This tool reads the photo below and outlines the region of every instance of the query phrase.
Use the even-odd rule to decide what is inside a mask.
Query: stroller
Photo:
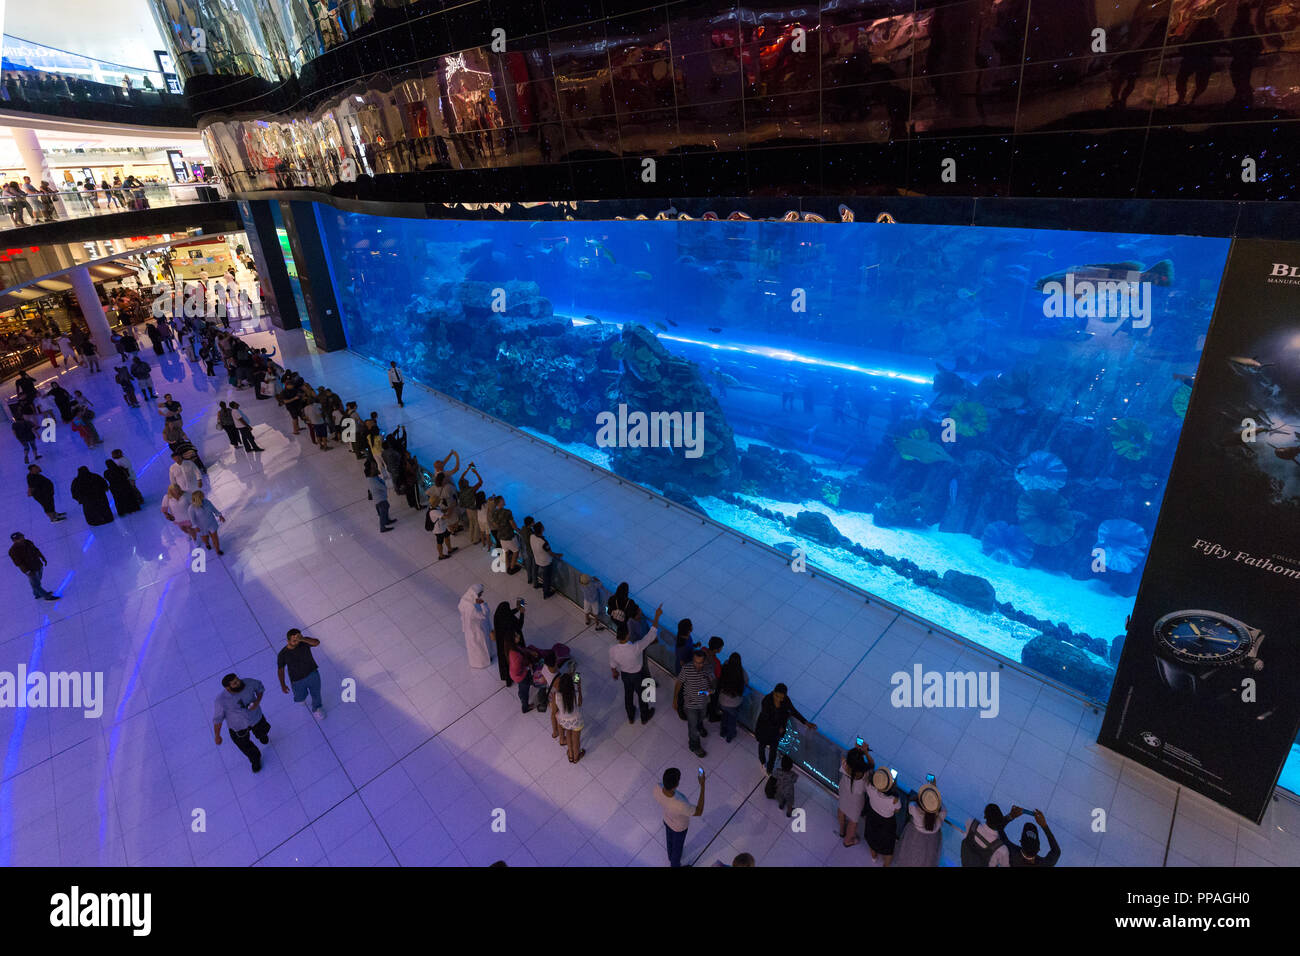
[[[543,709],[549,700],[553,681],[548,681],[544,675],[543,661],[546,651],[533,645],[526,645],[531,661],[532,684],[538,691],[538,709]],[[571,657],[571,651],[565,643],[556,642],[549,650],[556,655],[556,678],[568,668],[571,669],[574,662]]]

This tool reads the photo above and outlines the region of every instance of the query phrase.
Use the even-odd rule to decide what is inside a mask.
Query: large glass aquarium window
[[[322,209],[351,347],[384,362],[396,358],[415,378],[766,543],[775,546],[974,642],[1102,700],[1106,697],[1163,493],[1228,249],[1227,239],[890,224],[727,221],[470,222],[391,219]],[[636,413],[681,413],[683,424],[702,423],[702,441],[665,448],[679,433],[637,432]]]

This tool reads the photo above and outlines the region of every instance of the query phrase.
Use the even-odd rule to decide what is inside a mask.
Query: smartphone
[[[580,684],[580,673],[575,672],[573,676],[573,681],[575,685]]]
[[[702,778],[704,775],[704,770],[702,766],[698,768],[698,776]]]
[[[890,771],[891,778],[896,780],[897,774],[897,770],[891,768]]]
[[[855,738],[856,746],[860,748],[863,747],[865,742],[863,736],[858,736]]]
[[[698,692],[699,697],[700,696],[705,696],[709,695],[707,690],[702,690]]]
[[[927,783],[931,784],[935,784],[935,775],[931,773],[926,775],[926,779]]]
[[[526,604],[526,600],[522,598],[521,597],[518,601],[518,606],[522,607],[527,605]]]

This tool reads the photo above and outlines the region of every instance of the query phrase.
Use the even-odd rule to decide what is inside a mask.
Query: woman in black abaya
[[[508,688],[513,684],[509,672],[508,650],[515,645],[516,635],[522,635],[525,608],[521,607],[511,608],[508,602],[499,602],[493,618],[493,635],[495,639],[498,655],[499,674]]]
[[[106,466],[103,476],[111,492],[118,516],[122,516],[139,511],[141,506],[139,493],[132,484],[125,469],[115,463],[111,458],[105,461]]]
[[[90,471],[89,467],[81,466],[71,485],[71,495],[82,507],[86,522],[93,527],[113,522],[114,518],[108,499],[109,484],[104,478]]]

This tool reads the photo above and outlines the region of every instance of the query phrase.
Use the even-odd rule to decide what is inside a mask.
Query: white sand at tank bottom
[[[609,452],[584,443],[570,443],[562,442],[551,436],[537,429],[525,426],[520,426],[520,430],[573,455],[607,470],[612,471]]]
[[[997,614],[987,615],[947,600],[889,569],[868,564],[855,555],[808,541],[804,546],[808,563],[900,607],[1012,660],[1020,661],[1022,645],[1039,632]],[[743,508],[712,498],[702,498],[698,501],[711,518],[768,544],[791,540],[789,529]]]
[[[979,541],[969,535],[925,529],[878,528],[868,514],[838,513],[820,501],[792,503],[751,496],[739,496],[771,511],[791,517],[803,510],[824,513],[839,531],[855,543],[912,561],[920,567],[942,574],[950,569],[983,577],[992,583],[998,599],[1038,618],[1066,624],[1073,629],[1107,641],[1124,633],[1124,623],[1133,606],[1133,599],[1113,594],[1100,581],[1080,581],[1063,574],[1032,568],[1022,568],[998,561],[983,553]],[[850,554],[841,559],[855,571],[843,577],[869,591],[883,570]],[[771,529],[759,538],[770,543],[795,537],[788,528],[780,528],[749,511],[715,502],[721,506],[751,517]],[[933,608],[948,603],[923,587],[916,589],[926,596],[920,606],[895,602],[929,618]],[[715,520],[732,524],[731,512],[717,513]],[[974,640],[975,636],[957,628],[951,628]]]
[[[1066,624],[1073,629],[1107,641],[1123,633],[1125,619],[1132,609],[1133,599],[1114,595],[1098,582],[1078,581],[1062,574],[1001,563],[982,553],[979,540],[960,533],[876,527],[868,514],[838,513],[820,501],[793,503],[743,495],[739,497],[775,513],[791,516],[804,509],[824,513],[841,533],[858,544],[913,561],[918,566],[941,574],[950,569],[987,578],[993,585],[998,599],[1036,617]],[[869,564],[855,555],[811,542],[803,542],[810,564],[995,652],[1018,661],[1022,645],[1038,632],[998,613],[985,614],[950,601],[887,568]],[[794,539],[791,530],[744,508],[713,498],[698,498],[698,502],[711,519],[770,545]],[[560,442],[540,430],[524,427],[522,431],[609,471],[610,452],[584,443]]]

